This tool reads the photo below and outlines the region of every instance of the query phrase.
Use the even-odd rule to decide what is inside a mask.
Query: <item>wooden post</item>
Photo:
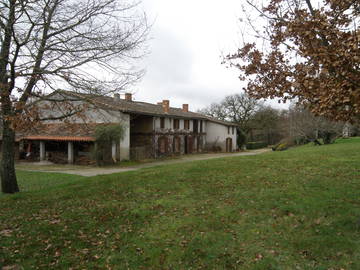
[[[45,159],[45,143],[44,141],[40,141],[40,161],[44,161]]]
[[[73,164],[74,162],[74,151],[73,142],[68,142],[68,164]]]
[[[117,162],[116,153],[116,141],[113,141],[112,144],[112,158],[115,164]]]

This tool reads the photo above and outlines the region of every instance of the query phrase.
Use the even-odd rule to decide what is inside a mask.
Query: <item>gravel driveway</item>
[[[104,167],[95,167],[75,166],[72,168],[67,165],[62,169],[49,169],[48,171],[45,164],[44,168],[39,170],[31,169],[31,167],[25,168],[18,168],[21,170],[33,171],[52,172],[71,174],[89,177],[92,176],[110,174],[124,172],[133,171],[138,170],[144,168],[148,168],[158,166],[162,166],[170,164],[175,164],[188,162],[200,160],[206,160],[218,158],[223,158],[241,156],[247,156],[256,155],[271,151],[271,149],[259,149],[245,152],[231,153],[207,154],[189,155],[185,155],[180,158],[167,160],[158,161],[126,167],[117,168],[115,167],[108,168]],[[36,167],[39,167],[39,163],[38,163]]]

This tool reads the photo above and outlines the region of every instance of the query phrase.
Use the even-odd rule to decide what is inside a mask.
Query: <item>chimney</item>
[[[170,104],[169,100],[163,100],[162,104],[164,113],[169,113],[169,102]]]
[[[189,110],[189,105],[187,104],[183,104],[182,107],[182,111],[184,112],[188,112]]]
[[[125,100],[128,101],[132,101],[132,94],[130,93],[125,93]]]
[[[116,101],[120,100],[120,94],[119,93],[115,93],[114,96],[114,98]]]

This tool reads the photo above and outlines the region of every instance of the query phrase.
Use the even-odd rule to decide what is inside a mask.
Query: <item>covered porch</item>
[[[86,136],[26,136],[21,139],[19,143],[19,160],[40,161],[48,161],[61,164],[80,164],[85,165],[94,163],[93,156],[95,141],[94,137]]]
[[[95,128],[104,126],[104,124],[90,123],[85,124],[73,123],[51,123],[49,124],[43,124],[38,127],[18,135],[17,140],[19,146],[17,155],[19,160],[37,162],[46,162],[44,161],[60,164],[94,165],[99,163],[99,154],[101,154],[101,163],[115,163],[121,160],[120,150],[121,146],[121,142],[114,141],[109,143],[106,148],[99,151],[95,136]]]

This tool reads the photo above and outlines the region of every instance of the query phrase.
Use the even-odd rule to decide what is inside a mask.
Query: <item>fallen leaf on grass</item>
[[[319,218],[315,220],[315,224],[318,225],[321,223],[321,218]]]
[[[2,270],[22,270],[23,268],[21,266],[17,265],[8,265],[10,266],[6,266],[2,267]]]
[[[60,223],[60,219],[53,219],[55,220],[50,220],[49,223],[52,224],[56,224]]]
[[[10,237],[12,233],[12,230],[6,229],[1,231],[0,230],[0,235],[7,237]]]

